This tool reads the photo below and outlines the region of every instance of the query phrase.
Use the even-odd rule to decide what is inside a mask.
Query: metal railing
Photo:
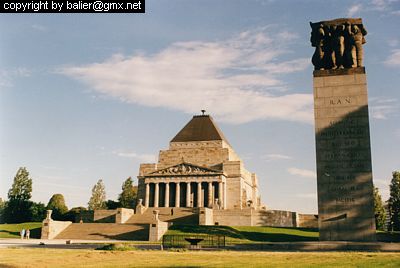
[[[221,248],[225,247],[226,243],[225,236],[219,235],[195,234],[190,234],[186,235],[164,235],[162,238],[162,242],[163,248],[189,248],[193,249],[206,248]],[[199,241],[196,243],[194,242]]]

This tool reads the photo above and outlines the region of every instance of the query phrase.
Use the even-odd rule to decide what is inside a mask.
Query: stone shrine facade
[[[260,199],[257,178],[256,174],[250,172],[245,169],[243,162],[238,156],[215,123],[210,115],[195,115],[190,122],[171,140],[169,149],[160,151],[157,163],[141,164],[138,179],[138,199],[142,199],[144,207],[176,207],[199,208],[228,209],[260,208]]]

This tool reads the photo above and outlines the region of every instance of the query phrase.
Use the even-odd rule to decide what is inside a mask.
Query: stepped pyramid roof
[[[170,142],[178,142],[201,141],[208,141],[223,140],[229,144],[222,132],[219,128],[215,123],[213,119],[210,115],[201,115],[195,115],[178,133]]]

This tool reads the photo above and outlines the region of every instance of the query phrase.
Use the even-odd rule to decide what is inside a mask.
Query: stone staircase
[[[69,239],[92,240],[136,240],[145,241],[149,239],[149,224],[126,224],[104,223],[73,223],[58,235],[54,239]]]
[[[173,224],[184,225],[198,225],[198,209],[194,208],[168,208],[162,207],[160,208],[149,208],[142,214],[134,214],[125,224],[140,224],[149,223],[154,221],[154,215],[153,210],[159,210],[159,220],[166,222],[172,222]],[[173,209],[173,215],[171,215],[171,209]]]

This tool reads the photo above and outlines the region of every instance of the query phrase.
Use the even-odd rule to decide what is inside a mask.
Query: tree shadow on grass
[[[41,236],[41,227],[37,227],[37,228],[30,229],[30,238],[38,238],[38,240]],[[10,236],[20,237],[20,231],[12,231],[1,229],[0,228],[0,233],[8,234]]]
[[[242,231],[241,233],[244,238],[248,240],[261,242],[284,242],[305,241],[318,241],[318,237],[311,237],[298,235],[281,233],[270,233],[256,232],[252,232]]]
[[[274,232],[262,231],[261,228],[259,232],[255,231],[240,230],[227,226],[203,226],[181,225],[174,225],[169,229],[184,233],[216,235],[222,235],[230,238],[243,239],[260,242],[279,242],[302,241],[318,241],[318,237],[314,237],[292,234],[284,233],[292,228],[282,228],[282,232],[278,232],[275,230],[280,228],[274,228]],[[319,229],[311,228],[293,228],[293,230],[297,230],[305,232],[317,232]]]
[[[171,230],[179,231],[183,233],[205,234],[212,235],[221,235],[234,238],[239,238],[243,239],[241,232],[231,227],[227,226],[215,226],[183,225],[174,225],[169,228]]]

